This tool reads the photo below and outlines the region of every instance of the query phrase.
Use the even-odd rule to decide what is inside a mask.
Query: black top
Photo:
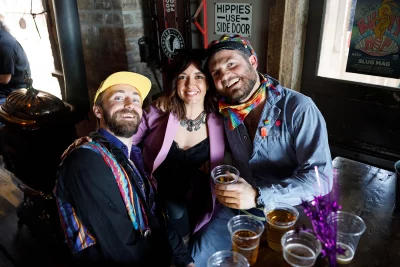
[[[204,182],[209,183],[209,175],[199,169],[202,165],[208,162],[210,153],[209,138],[207,138],[194,146],[186,150],[179,148],[178,144],[174,141],[165,160],[160,165],[154,173],[154,176],[157,180],[158,193],[165,199],[172,200],[170,199],[178,200],[186,198],[191,191],[195,188],[198,190],[198,184]]]
[[[31,76],[29,61],[24,50],[20,44],[11,34],[4,30],[0,28],[0,74],[11,74],[12,76],[10,81],[8,84],[4,84],[0,83],[0,98],[5,98],[9,94],[16,89],[23,88],[27,87],[24,81],[24,70],[26,69]]]
[[[125,206],[111,170],[104,162],[103,157],[91,150],[77,148],[68,155],[59,169],[56,191],[57,197],[73,205],[80,220],[97,239],[97,243],[77,253],[74,258],[80,263],[85,262],[104,265],[115,266],[119,264],[133,266],[169,266],[172,248],[175,260],[179,262],[178,266],[187,266],[192,260],[179,236],[174,232],[166,231],[162,216],[157,208],[155,212],[158,223],[151,223],[153,216],[148,216],[152,231],[151,236],[146,238],[133,228],[132,222],[127,213]],[[119,163],[123,162],[128,160],[122,150],[104,140],[100,140],[113,154]],[[134,183],[129,172],[128,176],[133,184]],[[171,246],[167,243],[169,238]]]

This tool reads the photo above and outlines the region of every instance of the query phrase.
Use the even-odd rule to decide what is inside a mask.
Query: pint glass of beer
[[[233,251],[237,252],[243,255],[248,261],[250,265],[255,264],[258,254],[260,239],[260,237],[264,230],[264,224],[260,221],[251,216],[247,215],[238,215],[232,218],[231,218],[227,225],[230,232],[231,236]]]
[[[220,165],[216,167],[211,171],[211,175],[215,183],[224,184],[229,184],[236,183],[238,179],[239,175],[239,171],[234,167],[230,165]]]
[[[282,251],[281,239],[283,235],[290,230],[294,229],[295,224],[298,218],[299,214],[298,210],[292,206],[285,203],[278,202],[267,205],[264,209],[267,223],[266,225],[267,233],[267,238],[268,246],[274,250],[278,251]]]

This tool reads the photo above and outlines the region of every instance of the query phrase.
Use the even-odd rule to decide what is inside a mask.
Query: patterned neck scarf
[[[228,125],[230,130],[234,129],[244,121],[246,117],[257,105],[265,100],[267,96],[266,92],[266,88],[270,86],[267,78],[260,74],[261,76],[261,84],[259,88],[253,96],[245,103],[234,105],[227,103],[225,98],[222,98],[219,102],[219,112],[225,117],[229,119]]]
[[[133,229],[140,231],[142,235],[146,237],[146,233],[150,228],[148,218],[144,206],[138,194],[143,193],[144,195],[144,189],[140,188],[143,192],[136,192],[132,184],[131,179],[127,172],[110,151],[100,143],[93,142],[80,146],[80,148],[89,149],[99,154],[103,157],[105,164],[109,167],[113,174],[128,215],[132,223]],[[56,197],[58,210],[60,215],[61,222],[67,242],[73,253],[76,253],[84,249],[97,243],[96,237],[90,233],[88,229],[81,221],[77,215],[73,206],[63,198],[58,196],[57,185],[54,190],[54,194]],[[130,166],[132,174],[144,181],[139,171],[136,167],[134,163],[130,161]],[[149,178],[150,192],[156,192],[156,186],[154,178],[147,177]]]

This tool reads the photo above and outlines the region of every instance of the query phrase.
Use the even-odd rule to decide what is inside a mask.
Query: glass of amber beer
[[[229,184],[236,183],[238,179],[239,175],[239,171],[234,167],[230,165],[220,165],[216,167],[211,171],[211,175],[215,183],[224,184]],[[230,175],[233,174],[235,175]]]
[[[237,252],[233,251],[219,251],[215,253],[208,259],[207,267],[249,267],[249,264],[247,260],[244,256]]]
[[[264,210],[267,222],[266,226],[267,228],[267,238],[268,246],[274,250],[278,251],[282,251],[281,239],[283,235],[290,230],[294,229],[295,224],[298,218],[299,214],[298,210],[294,207],[285,203],[278,202],[267,205]]]
[[[237,215],[229,220],[227,225],[231,235],[232,245],[233,251],[237,252],[243,255],[248,261],[250,265],[255,264],[258,254],[260,239],[260,237],[264,230],[264,224],[260,221],[251,216],[247,215]]]

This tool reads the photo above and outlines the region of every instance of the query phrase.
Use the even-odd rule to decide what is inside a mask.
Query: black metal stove
[[[20,226],[27,225],[33,234],[37,234],[48,245],[47,253],[57,260],[65,256],[70,257],[70,252],[65,243],[56,206],[56,202],[52,195],[61,154],[76,138],[75,124],[87,118],[89,109],[89,102],[79,18],[77,0],[52,0],[52,6],[45,0],[46,8],[54,17],[58,39],[56,43],[59,45],[64,83],[63,101],[48,93],[32,88],[32,80],[28,88],[18,90],[9,95],[6,101],[0,108],[0,121],[6,125],[0,130],[2,136],[0,144],[6,168],[11,171],[14,183],[24,192],[24,199],[17,211]],[[52,18],[48,17],[48,23],[49,32],[52,32]]]
[[[74,108],[51,94],[32,88],[32,80],[28,78],[28,88],[16,90],[8,96],[6,101],[0,108],[0,121],[6,125],[2,128],[3,156],[5,166],[12,174],[13,181],[24,194],[24,199],[17,211],[20,226],[25,225],[29,227],[33,233],[49,239],[56,242],[61,230],[55,202],[52,193],[55,183],[57,170],[61,161],[60,157],[65,148],[76,139],[74,114]]]

